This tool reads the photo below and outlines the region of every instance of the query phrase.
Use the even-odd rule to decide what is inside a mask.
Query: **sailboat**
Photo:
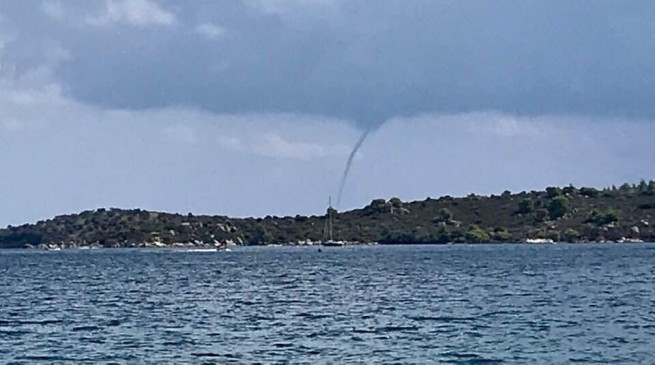
[[[327,214],[326,225],[324,232],[324,241],[322,242],[322,246],[331,247],[339,247],[345,245],[345,241],[335,241],[333,238],[333,220],[332,216],[333,210],[331,203],[331,196],[329,202],[329,206]]]

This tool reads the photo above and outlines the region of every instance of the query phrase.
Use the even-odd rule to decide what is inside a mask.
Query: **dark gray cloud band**
[[[414,0],[341,1],[301,2],[287,1],[276,11],[272,1],[158,1],[158,5],[175,16],[175,21],[164,24],[90,24],[83,19],[104,9],[104,3],[61,2],[63,21],[41,11],[39,2],[1,2],[0,9],[6,23],[18,30],[13,58],[27,62],[36,51],[25,50],[26,44],[58,43],[70,52],[70,59],[58,66],[56,75],[68,93],[78,100],[108,108],[142,109],[178,105],[197,107],[219,113],[286,112],[315,114],[351,119],[363,124],[378,123],[393,117],[430,113],[450,113],[489,110],[525,115],[560,114],[651,119],[655,117],[655,22],[655,2],[646,0],[629,2],[568,0],[534,1],[454,1]],[[221,28],[221,33],[210,39],[195,31],[200,24],[211,24]],[[38,13],[38,20],[23,22],[22,18]]]

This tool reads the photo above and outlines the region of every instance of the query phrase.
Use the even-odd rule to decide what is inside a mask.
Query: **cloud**
[[[28,104],[36,100],[47,100],[50,102],[57,102],[61,100],[61,86],[56,77],[57,69],[63,64],[73,59],[69,51],[56,42],[43,42],[38,52],[41,62],[27,67],[20,67],[9,61],[3,66],[7,66],[0,73],[0,94],[4,94],[5,97],[19,103]],[[15,39],[10,42],[12,47],[19,43]]]
[[[179,123],[167,126],[162,129],[162,135],[164,138],[166,140],[189,145],[193,145],[197,143],[197,137],[195,132],[192,127]]]
[[[448,118],[454,123],[459,123],[467,126],[472,132],[482,134],[493,135],[507,139],[535,137],[544,138],[549,134],[548,124],[562,119],[571,120],[565,118],[549,116],[532,117],[520,116],[495,112],[476,112],[451,115]],[[574,118],[573,120],[580,120],[580,118]]]
[[[159,25],[172,25],[176,23],[177,19],[174,14],[164,9],[152,0],[106,0],[104,12],[100,15],[87,17],[87,24],[98,26],[103,26],[115,23],[125,23],[138,26]]]
[[[246,0],[246,3],[253,8],[259,11],[266,13],[278,15],[298,15],[298,13],[303,12],[321,10],[325,10],[326,8],[334,6],[343,1],[341,0]]]
[[[64,8],[60,0],[46,0],[41,3],[41,9],[45,14],[54,19],[60,20],[64,18],[65,13]]]
[[[248,151],[247,145],[240,139],[236,137],[230,136],[231,137],[225,136],[221,136],[219,139],[219,144],[224,148],[229,150],[241,152]]]
[[[15,40],[15,37],[11,35],[11,33],[5,29],[1,28],[3,17],[2,19],[2,14],[0,14],[0,57],[4,56],[3,55],[2,52],[3,52],[6,46]],[[1,57],[0,60],[2,60]]]
[[[8,172],[0,181],[0,223],[30,221],[64,212],[106,206],[243,215],[314,213],[323,210],[326,196],[335,193],[349,149],[362,132],[355,127],[378,126],[362,148],[368,163],[355,163],[344,196],[344,207],[362,206],[376,196],[416,199],[447,194],[491,193],[573,183],[600,186],[652,177],[654,162],[650,140],[655,132],[655,106],[652,102],[655,79],[654,23],[655,1],[637,0],[629,4],[600,0],[592,8],[573,1],[526,2],[517,0],[459,1],[375,1],[281,1],[95,1],[2,1],[0,27],[0,164]]]
[[[235,216],[315,212],[314,207],[324,207],[324,197],[330,194],[342,166],[341,153],[347,152],[347,146],[339,143],[356,138],[357,132],[348,123],[322,120],[300,115],[218,115],[195,109],[178,107],[137,110],[104,109],[86,105],[69,98],[51,83],[25,85],[1,78],[0,87],[0,163],[7,172],[0,181],[0,226],[32,222],[59,214],[101,207],[136,207],[144,209],[200,214],[227,214]],[[236,149],[227,149],[220,142],[220,136],[232,136]]]
[[[41,8],[44,13],[51,18],[59,20],[63,19],[65,12],[64,8],[62,4],[61,0],[47,0],[42,2]]]
[[[22,121],[14,119],[8,119],[10,120],[6,120],[0,121],[0,129],[11,132],[21,131],[26,129],[30,127],[31,123],[30,121]]]
[[[4,5],[0,34],[10,35],[17,41],[3,46],[3,60],[10,59],[18,68],[41,61],[39,50],[46,41],[58,42],[71,53],[71,59],[53,75],[66,94],[83,103],[110,109],[143,109],[176,106],[197,107],[217,114],[264,113],[293,113],[352,120],[365,127],[392,119],[432,113],[455,114],[494,111],[500,114],[526,116],[560,115],[648,120],[655,120],[655,104],[651,103],[655,75],[655,48],[651,47],[655,27],[646,15],[655,12],[655,2],[640,0],[621,6],[611,1],[600,1],[592,10],[571,1],[530,2],[492,0],[467,2],[437,1],[402,2],[379,0],[373,8],[367,2],[330,0],[249,0],[222,2],[202,0],[180,4],[162,0],[106,0],[98,10],[95,3],[64,0],[48,0],[38,12],[33,2],[10,2]],[[122,27],[120,32],[90,31],[78,23],[85,18],[94,25],[129,24],[139,27]],[[163,33],[146,25],[179,25]],[[35,15],[35,21],[23,22],[21,13]],[[68,21],[51,21],[63,11]],[[220,39],[221,46],[206,41]]]
[[[534,125],[534,123],[526,123],[515,117],[509,116],[500,116],[491,119],[491,124],[487,129],[487,130],[500,136],[513,138],[514,137],[544,135],[544,131],[540,129],[538,125]]]
[[[203,36],[207,39],[212,40],[219,39],[225,36],[226,32],[224,28],[214,24],[210,23],[204,23],[197,25],[194,31],[198,34]]]
[[[297,114],[218,114],[187,107],[154,108],[141,110],[107,109],[86,105],[68,97],[51,81],[29,86],[4,80],[0,84],[0,163],[7,172],[0,183],[0,224],[19,224],[64,213],[100,207],[127,207],[199,214],[226,214],[234,216],[316,214],[323,212],[327,195],[334,196],[343,170],[343,162],[360,133],[347,121]],[[427,196],[458,195],[539,189],[549,185],[585,185],[602,186],[653,177],[655,161],[650,142],[655,131],[655,124],[621,120],[566,117],[529,117],[492,112],[457,114],[426,114],[416,117],[394,118],[377,130],[363,147],[364,159],[356,162],[344,194],[343,209],[362,206],[374,198],[398,196],[404,200],[423,199]]]
[[[651,103],[655,74],[655,48],[650,46],[655,28],[647,17],[655,11],[655,2],[640,0],[619,6],[615,1],[601,1],[591,9],[569,1],[530,2],[493,0],[466,2],[438,1],[404,2],[381,0],[371,7],[367,2],[323,1],[197,1],[178,4],[148,0],[107,0],[103,13],[90,18],[92,24],[179,25],[178,32],[151,32],[126,28],[118,32],[90,32],[63,22],[17,25],[23,35],[31,32],[36,40],[54,37],[75,56],[56,76],[75,100],[105,108],[142,109],[180,105],[197,107],[217,114],[260,113],[297,113],[353,120],[362,125],[379,124],[389,119],[432,113],[458,114],[488,111],[521,116],[566,115],[636,119],[655,119],[655,104]],[[89,5],[68,1],[66,11],[89,13]],[[18,18],[25,10],[6,13],[8,19]],[[220,48],[206,39],[222,39]],[[229,37],[224,37],[224,29],[229,29]]]
[[[260,136],[252,137],[247,141],[244,141],[239,138],[232,136],[224,136],[219,138],[219,144],[226,149],[239,152],[244,152],[270,158],[285,160],[314,161],[312,160],[335,157],[342,158],[347,156],[350,149],[348,145],[343,144],[327,145],[323,144],[289,140],[278,134],[274,133],[266,133]]]

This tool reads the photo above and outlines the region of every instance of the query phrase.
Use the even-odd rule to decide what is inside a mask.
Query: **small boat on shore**
[[[196,249],[190,249],[184,251],[186,252],[217,252],[220,250],[217,248],[194,248]]]
[[[199,253],[206,252],[221,252],[219,251],[231,252],[232,250],[226,246],[219,246],[217,247],[195,248],[184,250],[186,252],[195,252]]]

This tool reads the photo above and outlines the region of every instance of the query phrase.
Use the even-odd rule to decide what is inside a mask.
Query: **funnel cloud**
[[[353,163],[354,159],[368,136],[371,132],[372,129],[370,128],[366,128],[357,141],[347,159],[346,164],[340,183],[337,198],[337,208],[340,207],[342,197],[349,173]]]

